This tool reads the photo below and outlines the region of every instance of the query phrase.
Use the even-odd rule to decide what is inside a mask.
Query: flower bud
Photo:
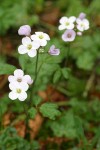
[[[59,55],[60,54],[60,50],[55,48],[55,47],[56,46],[52,45],[49,50],[48,53],[51,55]]]
[[[83,13],[80,13],[78,18],[82,19],[81,20],[85,19],[86,15],[86,14],[82,12]]]
[[[78,37],[79,36],[82,36],[82,32],[77,32]]]
[[[18,34],[21,35],[29,36],[31,32],[31,29],[29,25],[24,25],[20,27],[18,31]]]

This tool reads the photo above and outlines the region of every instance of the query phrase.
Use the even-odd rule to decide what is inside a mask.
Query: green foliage
[[[15,66],[3,63],[0,63],[0,75],[8,74],[12,74],[16,68]]]
[[[37,113],[37,110],[33,107],[31,107],[28,111],[29,117],[32,119],[34,119]]]
[[[77,60],[77,66],[82,69],[89,70],[91,70],[94,64],[93,60],[93,56],[90,54],[92,53],[86,52],[84,53],[82,53],[84,54],[80,56]]]
[[[49,118],[44,121],[36,138],[37,141],[28,142],[29,141],[18,136],[16,130],[10,126],[0,133],[0,150],[36,150],[41,149],[38,142],[39,141],[43,140],[45,144],[47,140],[47,144],[43,145],[42,149],[53,150],[67,150],[94,150],[92,149],[100,150],[100,130],[99,126],[100,122],[100,83],[99,79],[100,73],[100,31],[98,30],[100,25],[99,20],[99,15],[100,9],[99,0],[83,0],[85,1],[80,0],[74,1],[76,0],[60,0],[56,1],[32,0],[2,0],[0,4],[0,34],[5,34],[8,30],[11,31],[10,34],[12,34],[11,28],[14,29],[19,28],[19,26],[24,24],[35,25],[33,29],[39,30],[50,33],[51,35],[55,35],[55,37],[51,36],[52,37],[48,44],[44,49],[45,53],[39,54],[38,73],[37,80],[35,84],[32,101],[32,108],[26,111],[30,117],[30,118],[34,119],[38,110],[42,115],[44,117]],[[68,44],[61,40],[61,33],[58,31],[56,32],[58,24],[57,24],[56,20],[62,16],[60,15],[56,16],[54,13],[55,22],[56,26],[53,25],[51,20],[51,25],[48,24],[48,17],[45,25],[42,19],[46,15],[48,16],[48,6],[56,11],[55,8],[59,8],[60,14],[63,16],[78,16],[80,12],[85,12],[90,22],[90,29],[81,36],[76,38],[75,41],[70,44],[70,49],[68,61],[67,66],[66,64]],[[17,100],[12,102],[8,97],[8,93],[4,97],[0,98],[0,123],[2,124],[3,119],[3,115],[8,112],[12,112],[15,118],[10,121],[12,126],[16,121],[25,120],[25,114],[23,106],[23,102]],[[30,75],[34,81],[35,77],[35,73],[36,57],[31,58],[26,54],[24,55],[16,55],[16,59],[20,62],[16,65],[21,67],[25,73]],[[49,84],[58,89],[64,95],[55,100],[56,94],[54,93],[48,96],[54,97],[51,102],[44,103],[44,99],[41,98],[37,93],[42,90],[46,90]],[[8,74],[12,74],[16,67],[12,66],[6,62],[9,62],[9,57],[4,56],[0,56],[0,75]],[[61,52],[59,56],[51,56],[47,53],[49,49],[52,44],[59,48]],[[91,83],[91,88],[87,91],[87,97],[83,98],[83,94],[86,89],[89,80],[93,71],[94,71],[94,79]],[[56,143],[55,137],[66,140],[58,144]],[[0,97],[4,92],[6,86],[5,85],[4,90],[0,88]],[[53,139],[54,137],[55,142],[48,142],[49,138]],[[30,96],[30,89],[28,92],[28,100]],[[2,44],[2,37],[0,40],[0,47]],[[50,15],[53,13],[50,11]],[[28,108],[28,105],[25,106]],[[7,38],[9,37],[7,34]],[[61,110],[62,112],[58,111]]]
[[[52,130],[54,134],[54,136],[62,137],[65,136],[63,137],[73,138],[77,137],[77,135],[75,127],[74,117],[72,112],[70,111],[66,111],[68,112],[64,112],[60,118],[58,120],[50,122],[49,125]]]
[[[58,108],[57,104],[52,103],[48,102],[49,103],[45,103],[41,105],[40,110],[40,111],[44,117],[47,117],[53,120],[55,120],[56,117],[62,114],[60,112],[58,109]]]
[[[71,69],[69,68],[62,68],[62,73],[65,79],[68,79],[70,75],[71,71]]]
[[[13,27],[17,27],[24,24],[27,24],[27,21],[29,25],[37,24],[38,22],[38,16],[34,14],[32,14],[32,6],[34,9],[34,1],[30,0],[13,0],[15,1],[9,0],[3,0],[2,2],[1,0],[0,11],[0,21],[1,19],[0,26],[0,34],[5,34],[9,28]],[[21,12],[21,13],[18,12],[22,11]],[[30,8],[31,6],[31,10]]]
[[[70,76],[67,84],[68,89],[69,93],[69,95],[72,95],[70,96],[80,94],[84,91],[85,85],[85,81],[77,78],[73,76]]]
[[[61,70],[59,69],[60,70],[56,70],[56,72],[54,74],[53,79],[53,83],[55,83],[60,80],[62,73],[61,75]]]
[[[23,149],[28,150],[38,150],[39,146],[37,142],[33,141],[32,143],[31,141],[31,144],[27,141],[17,135],[17,133],[15,129],[11,127],[7,128],[4,130],[2,135],[0,135],[0,149],[2,150],[6,149],[7,150],[16,150],[14,149],[21,150]]]

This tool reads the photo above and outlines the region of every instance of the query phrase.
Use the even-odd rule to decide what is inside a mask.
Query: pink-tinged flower
[[[50,38],[48,34],[41,32],[34,32],[36,33],[32,35],[31,38],[32,40],[38,42],[39,45],[42,46],[46,46],[47,45],[47,41],[51,39]]]
[[[13,82],[9,84],[9,87],[11,91],[9,94],[9,98],[12,100],[14,100],[18,98],[20,101],[24,101],[27,97],[27,93],[26,92],[28,89],[28,85],[26,86],[22,83],[19,84],[15,82]]]
[[[74,23],[76,19],[76,17],[72,16],[71,17],[67,18],[69,17],[63,17],[59,20],[60,24],[58,28],[60,30],[69,29],[73,29],[74,27]]]
[[[20,84],[23,84],[24,86],[28,86],[29,88],[28,83],[30,86],[33,82],[32,78],[28,75],[24,75],[24,73],[21,69],[17,69],[14,71],[14,75],[10,75],[8,78],[8,81],[11,83],[16,83],[16,82]]]
[[[82,32],[77,32],[77,35],[82,36]]]
[[[21,35],[29,36],[31,32],[31,29],[29,25],[24,25],[20,27],[18,31],[18,34]]]
[[[78,18],[82,20],[85,19],[86,15],[86,14],[82,12],[82,13],[79,14]]]
[[[76,21],[77,23],[77,29],[82,32],[82,31],[90,29],[89,28],[89,21],[86,19],[82,19],[82,20],[78,18]]]
[[[65,42],[69,42],[74,41],[74,40],[76,36],[76,32],[73,30],[66,30],[62,36],[62,38]]]
[[[60,54],[60,50],[56,48],[55,49],[55,45],[52,45],[49,50],[48,53],[51,55],[59,55]]]
[[[40,47],[39,43],[35,41],[30,41],[32,40],[28,37],[24,37],[22,40],[22,46],[21,44],[18,48],[18,52],[21,54],[26,54],[26,53],[31,57],[35,57],[37,53],[37,49]]]

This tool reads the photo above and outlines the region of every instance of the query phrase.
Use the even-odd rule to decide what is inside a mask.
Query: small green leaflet
[[[59,110],[58,109],[58,105],[53,103],[47,102],[49,103],[45,103],[41,105],[40,110],[40,111],[44,117],[47,117],[53,120],[57,117],[55,116],[59,116],[61,114]]]

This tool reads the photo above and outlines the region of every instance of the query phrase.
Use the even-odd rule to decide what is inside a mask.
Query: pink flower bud
[[[79,18],[82,20],[85,19],[86,15],[85,13],[81,12],[78,17]]]
[[[20,27],[18,31],[18,34],[21,35],[29,36],[31,32],[31,29],[29,25],[24,25]]]
[[[48,53],[51,55],[59,55],[60,54],[60,50],[55,48],[55,45],[52,45],[49,50]]]
[[[77,32],[77,35],[82,36],[82,32]]]

